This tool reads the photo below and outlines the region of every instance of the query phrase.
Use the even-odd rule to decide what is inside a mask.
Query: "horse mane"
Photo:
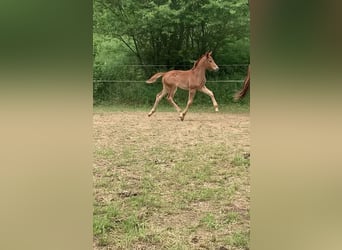
[[[196,61],[195,62],[191,70],[194,70],[198,65],[201,59],[205,56],[206,56],[206,53],[204,54]]]

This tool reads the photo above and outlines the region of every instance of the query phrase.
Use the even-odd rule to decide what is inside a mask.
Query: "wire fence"
[[[175,65],[157,64],[154,65],[150,64],[146,65],[140,64],[114,64],[111,66],[120,67],[127,67],[125,66],[134,67],[175,67]],[[246,67],[250,64],[225,64],[223,65],[219,65],[219,67],[237,67],[246,66]],[[188,64],[186,65],[177,65],[177,67],[188,67],[192,65]]]
[[[105,65],[106,70],[101,72],[97,74],[99,72],[95,72],[93,82],[96,83],[117,83],[121,82],[123,83],[127,82],[134,83],[145,82],[146,79],[156,72],[167,71],[175,69],[185,70],[191,68],[191,64],[185,65],[174,65],[152,64],[147,65],[135,64],[115,64],[111,65]],[[248,64],[226,64],[222,65],[219,65],[220,69],[219,71],[214,73],[210,72],[207,72],[207,82],[210,83],[217,82],[232,83],[236,83],[243,82],[244,77],[247,71]]]
[[[143,80],[116,80],[98,79],[93,79],[93,82],[98,83],[137,83],[146,82]],[[241,80],[207,80],[206,82],[212,83],[219,82],[225,83],[223,82],[230,83],[237,83],[245,81],[243,79]]]
[[[177,67],[169,65],[149,65],[127,64],[117,64],[115,65],[107,65],[106,71],[94,73],[93,82],[93,98],[95,103],[107,102],[108,103],[146,104],[150,105],[154,102],[156,94],[161,90],[161,84],[146,84],[146,80],[153,74],[157,72],[172,70],[173,68],[178,69],[182,67],[177,64]],[[226,65],[219,65],[220,69],[218,72],[213,72],[207,71],[206,75],[208,88],[214,92],[216,99],[222,103],[228,102],[232,102],[233,95],[241,88],[247,72],[248,64],[228,64]],[[196,97],[196,103],[206,104],[210,105],[210,98],[204,95],[198,94]],[[185,102],[189,94],[185,91],[178,91],[175,99],[181,102]],[[183,65],[186,66],[185,70],[191,68],[189,65]]]

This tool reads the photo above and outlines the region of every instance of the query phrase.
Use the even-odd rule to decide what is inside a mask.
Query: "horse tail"
[[[245,77],[243,88],[238,92],[234,95],[234,100],[237,101],[246,95],[247,92],[250,87],[250,68],[249,66],[248,71],[246,78]]]
[[[151,78],[146,81],[146,83],[152,83],[156,81],[157,79],[165,74],[165,72],[161,72],[154,74]]]
[[[249,78],[245,80],[243,88],[238,92],[234,95],[234,100],[236,101],[240,99],[245,96],[250,86],[250,80]]]

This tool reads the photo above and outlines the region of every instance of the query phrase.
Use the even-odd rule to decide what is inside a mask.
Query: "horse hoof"
[[[183,121],[184,119],[184,114],[182,112],[179,116],[180,120]]]
[[[151,111],[148,113],[148,117],[150,117],[153,113],[154,115],[155,111]]]
[[[218,112],[220,110],[217,108],[215,108],[215,112]]]

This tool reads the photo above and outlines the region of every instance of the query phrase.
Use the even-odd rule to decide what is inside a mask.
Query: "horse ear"
[[[212,55],[212,51],[208,52],[208,55],[211,56]]]

